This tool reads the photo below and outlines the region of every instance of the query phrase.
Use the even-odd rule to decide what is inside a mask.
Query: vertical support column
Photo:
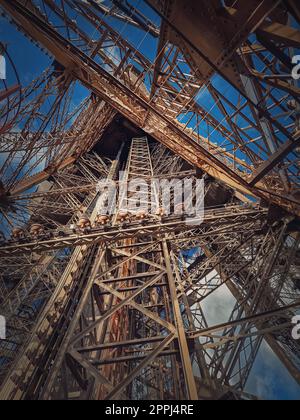
[[[168,246],[166,239],[162,240],[162,249],[166,267],[169,286],[170,296],[172,306],[174,314],[175,322],[177,329],[178,339],[179,345],[182,364],[188,396],[190,400],[198,400],[197,388],[193,372],[188,345],[183,322],[176,290],[175,281],[173,274]]]
[[[51,297],[41,313],[35,327],[32,332],[30,340],[26,345],[23,352],[19,357],[15,364],[14,368],[7,376],[0,390],[0,398],[5,400],[12,399],[19,400],[38,396],[43,386],[44,375],[48,374],[47,381],[54,379],[51,375],[55,371],[57,358],[60,364],[63,361],[61,349],[74,318],[72,311],[75,305],[79,306],[78,297],[89,285],[85,278],[86,275],[89,271],[95,251],[92,247],[85,245],[76,247]],[[98,194],[89,201],[88,208],[91,214],[90,220],[93,224],[100,209],[106,199],[106,194],[102,195]],[[118,156],[112,165],[109,174],[108,179],[113,179],[118,168],[120,155],[123,147],[123,145]],[[65,334],[57,334],[59,329]],[[51,366],[51,374],[47,370]]]

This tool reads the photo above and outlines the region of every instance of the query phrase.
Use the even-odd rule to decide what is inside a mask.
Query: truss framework
[[[288,230],[291,220],[268,225],[266,209],[232,203],[229,207],[207,210],[201,226],[188,226],[184,218],[166,221],[163,216],[155,222],[148,220],[126,222],[118,222],[118,211],[110,227],[93,228],[87,233],[59,239],[57,248],[68,250],[68,258],[54,288],[32,329],[27,330],[30,339],[24,341],[19,358],[15,359],[3,382],[0,396],[4,399],[113,399],[117,398],[136,399],[176,399],[221,398],[228,394],[237,399],[246,397],[243,393],[261,343],[265,338],[277,353],[295,378],[299,380],[299,350],[290,336],[292,314],[300,307],[299,298],[292,286],[292,271],[295,255],[299,247],[299,240],[289,239]],[[221,325],[209,326],[204,309],[206,299],[226,284],[236,300],[229,321]],[[126,180],[138,175],[148,180],[155,174],[147,139],[133,139],[125,171]],[[43,273],[53,274],[52,266],[58,255],[50,256],[50,249],[55,249],[53,243],[47,249],[42,241],[15,245],[19,256],[41,255],[40,265],[29,267],[33,289]],[[3,307],[12,312],[25,301],[30,290],[29,278],[27,274],[3,302]],[[98,194],[97,200],[89,198],[91,221],[95,220],[101,203],[105,204],[106,196]],[[8,250],[1,248],[1,262],[8,267],[13,265],[13,245]],[[118,168],[117,160],[106,173],[112,180]],[[187,260],[184,256],[183,249],[192,250]],[[125,203],[120,200],[120,212],[124,211]],[[293,353],[293,361],[288,357],[288,353]],[[33,302],[37,299],[34,294],[30,296]],[[152,155],[158,157],[155,148]]]
[[[234,35],[234,42],[229,42],[231,50],[229,54],[220,41],[222,34],[217,32],[215,36],[214,54],[222,53],[215,66],[213,57],[206,56],[207,52],[195,47],[192,40],[186,43],[186,35],[162,14],[163,22],[169,25],[168,30],[162,27],[158,55],[154,66],[137,48],[126,41],[106,22],[96,2],[87,3],[67,1],[63,10],[53,1],[38,2],[40,10],[35,2],[23,4],[17,0],[12,3],[3,1],[2,5],[24,31],[41,44],[52,54],[66,72],[80,81],[97,95],[140,127],[187,160],[240,192],[266,198],[297,212],[297,199],[293,194],[298,190],[297,171],[298,162],[296,149],[299,145],[297,91],[284,82],[270,88],[269,81],[280,77],[282,65],[290,67],[281,56],[299,45],[299,34],[296,29],[281,24],[279,37],[275,28],[281,12],[281,2],[266,2],[261,8],[255,1],[249,2],[249,10],[224,9],[225,18],[224,39],[229,38],[229,25],[233,26],[244,20],[248,25],[240,36]],[[238,105],[231,102],[207,80],[214,72],[218,72],[226,83],[232,84],[237,91],[230,96],[238,96]],[[207,90],[224,116],[221,123],[198,104],[198,98]],[[258,48],[249,44],[250,40],[244,41],[254,30],[258,40],[268,38],[272,60],[264,53],[266,47]],[[96,45],[79,25],[82,19],[99,33],[100,41]],[[214,145],[212,138],[201,135],[201,126],[208,124],[216,135],[218,146]],[[210,14],[205,21],[215,20],[210,32],[219,24],[215,11],[207,6],[205,13]],[[261,78],[250,66],[258,60],[263,65]],[[183,2],[178,1],[165,7],[178,12]],[[193,63],[197,63],[197,68],[205,68],[207,75],[196,73]],[[50,24],[47,17],[51,10],[55,16],[55,24]],[[268,28],[263,20],[268,16],[275,21]],[[77,25],[67,14],[79,16]],[[145,86],[150,83],[152,87],[150,96]],[[287,11],[281,21],[287,22]],[[293,106],[294,112],[288,112],[288,106]],[[272,155],[279,150],[276,160]],[[156,3],[152,2],[155,8],[161,10]],[[247,46],[239,49],[243,41]],[[183,139],[185,144],[183,149],[181,143]]]
[[[299,31],[291,17],[299,22],[299,8],[294,1],[249,1],[246,6],[239,1],[203,1],[191,8],[184,8],[183,0],[147,1],[161,19],[160,28],[127,1],[112,1],[112,8],[91,0],[0,0],[0,5],[22,31],[54,57],[53,66],[22,91],[22,104],[18,98],[20,87],[0,93],[9,99],[1,112],[10,123],[0,124],[1,169],[0,202],[2,234],[0,240],[0,311],[8,320],[8,338],[0,343],[0,399],[179,399],[254,399],[245,390],[262,343],[266,341],[294,379],[300,384],[300,347],[291,335],[291,319],[300,309],[299,258],[299,86],[290,79],[291,57],[300,44]],[[187,223],[188,215],[165,217],[163,213],[123,215],[132,197],[124,198],[112,219],[99,223],[108,194],[98,191],[99,180],[117,180],[120,169],[124,171],[127,182],[137,176],[150,183],[153,178],[205,177],[205,217],[193,226]],[[113,161],[102,156],[94,149],[118,113],[149,135],[123,143]],[[142,30],[145,38],[157,39],[157,53],[154,61],[115,29],[112,18]],[[222,323],[210,322],[207,306],[210,299],[227,287],[233,302],[229,318]],[[78,80],[92,92],[89,98],[74,108],[71,104]],[[214,103],[211,109],[204,104],[203,96]],[[162,205],[157,194],[153,199],[158,209]],[[225,91],[219,88],[216,77],[226,85]],[[15,122],[22,124],[22,131],[12,129]],[[153,205],[146,194],[143,203]],[[175,207],[175,195],[170,196]]]

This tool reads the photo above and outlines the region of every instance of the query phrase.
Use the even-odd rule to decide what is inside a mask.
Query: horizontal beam
[[[144,354],[146,355],[126,356],[113,358],[109,359],[96,360],[90,360],[90,363],[94,366],[100,366],[113,364],[122,363],[126,363],[132,361],[138,361],[147,359],[148,355],[149,354]],[[167,350],[159,353],[159,355],[155,357],[164,357],[178,354],[180,352],[177,350]]]
[[[130,286],[132,287],[128,287],[116,288],[117,291],[121,293],[126,293],[131,291],[135,291],[139,289],[139,286]],[[169,284],[165,283],[157,283],[157,284],[151,286],[149,289],[160,288],[166,287]],[[108,292],[105,292],[99,293],[99,296],[110,295],[110,292],[106,291]],[[103,283],[106,284],[106,282]]]
[[[108,283],[108,284],[121,282],[131,280],[141,279],[151,277],[160,273],[157,271],[152,271],[154,272],[138,273],[137,274],[130,276],[126,276],[118,278],[110,279],[103,280],[103,283]],[[143,247],[144,246],[147,244],[143,243]],[[131,245],[128,246],[131,247]]]
[[[172,222],[170,216],[167,221],[162,222],[150,220],[146,223],[142,224],[138,223],[137,224],[131,223],[129,227],[122,226],[122,229],[115,227],[104,229],[95,228],[89,233],[75,234],[71,233],[62,238],[48,239],[44,240],[41,238],[37,241],[25,243],[18,243],[6,246],[0,247],[0,258],[10,257],[14,255],[19,255],[24,253],[39,252],[56,249],[71,248],[78,246],[95,244],[104,242],[109,243],[115,242],[129,238],[157,236],[168,233],[185,232],[193,231],[198,228],[202,233],[207,228],[212,228],[216,229],[228,226],[231,230],[250,225],[254,230],[256,222],[259,222],[259,228],[261,228],[261,221],[264,221],[267,213],[266,209],[246,209],[242,206],[236,206],[234,209],[230,208],[224,210],[224,212],[214,214],[211,210],[206,212],[203,218],[194,219],[192,225],[189,218],[174,218]]]
[[[281,44],[283,43],[286,46],[291,47],[300,48],[300,30],[289,26],[283,25],[277,22],[272,22],[274,23],[261,25],[258,32],[263,34],[267,36],[268,38],[273,40]]]
[[[114,348],[120,348],[132,346],[141,346],[139,345],[154,343],[163,341],[165,338],[165,336],[159,336],[155,337],[149,337],[145,338],[126,341],[106,343],[97,345],[78,348],[75,349],[79,353],[88,353],[96,351],[100,351],[109,349]]]

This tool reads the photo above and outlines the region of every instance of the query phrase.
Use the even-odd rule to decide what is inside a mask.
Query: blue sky
[[[300,387],[297,385],[274,355],[267,345],[264,343],[259,353],[252,373],[249,379],[247,389],[249,392],[258,393],[268,399],[300,399]],[[52,63],[53,59],[42,53],[40,49],[33,44],[19,32],[5,19],[0,16],[0,41],[8,45],[8,50],[13,58],[19,73],[22,84],[25,86],[29,83]],[[119,31],[120,35],[125,35],[128,40],[139,46],[151,61],[155,57],[156,51],[156,41],[148,37],[145,39],[143,33],[114,20],[114,25]],[[227,311],[232,308],[232,298],[228,292],[220,289],[220,295],[215,296],[213,302],[208,301],[207,308],[209,316],[216,323],[222,322],[228,318]],[[212,110],[213,115],[220,120],[221,115],[209,94],[205,92],[198,98],[205,109]],[[218,77],[214,84],[232,97],[237,94]],[[87,95],[87,91],[83,88],[77,85],[74,96],[74,104],[78,103]],[[10,74],[8,72],[8,81],[13,82]],[[216,134],[216,140],[222,141]]]
[[[9,23],[7,19],[0,17],[0,39],[2,43],[7,44],[8,51],[12,57],[19,72],[19,76],[24,86],[31,82],[39,74],[47,68],[53,60],[44,54],[41,54],[41,50],[33,45],[22,33],[16,30],[14,26]],[[9,82],[12,81],[10,72],[8,71],[7,76]]]

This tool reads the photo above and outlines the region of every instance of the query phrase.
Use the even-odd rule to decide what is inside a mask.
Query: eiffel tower
[[[25,87],[8,44],[0,44],[9,77],[0,90],[0,206],[1,226],[0,249],[0,315],[6,319],[6,337],[0,341],[0,400],[256,400],[264,397],[248,391],[248,382],[262,347],[266,344],[294,381],[300,386],[300,343],[295,334],[300,305],[300,210],[299,181],[300,109],[296,54],[300,44],[300,8],[295,0],[201,1],[190,3],[183,0],[114,1],[74,0],[0,0],[3,21],[8,21],[50,61],[50,66]],[[201,186],[202,212],[193,218],[181,201],[183,182]],[[192,188],[186,200],[194,207],[200,190]],[[75,103],[77,89],[84,89],[84,101]]]

